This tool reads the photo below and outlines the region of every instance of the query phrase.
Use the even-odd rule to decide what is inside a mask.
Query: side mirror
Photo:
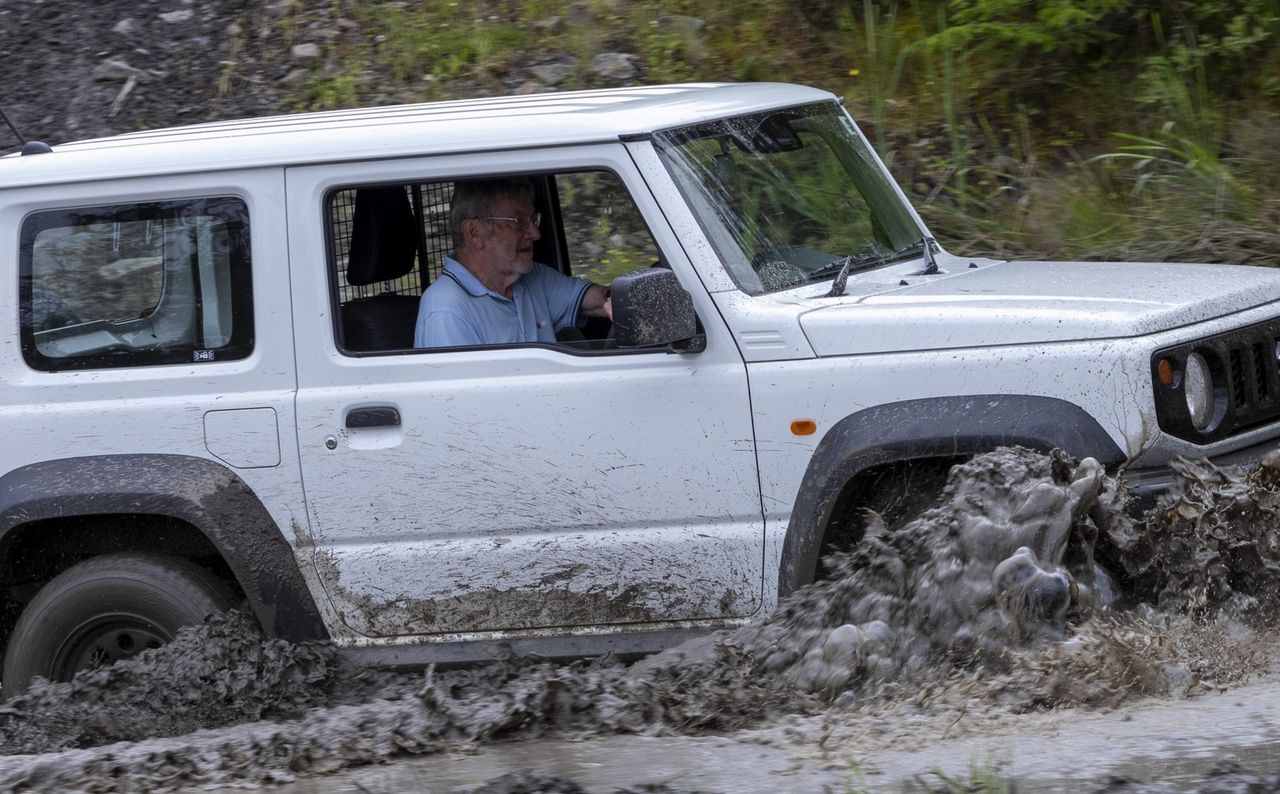
[[[639,347],[659,345],[672,345],[684,351],[693,352],[701,348],[696,345],[682,345],[698,335],[697,320],[691,296],[680,284],[673,271],[655,267],[618,276],[611,284],[614,339],[620,347]]]

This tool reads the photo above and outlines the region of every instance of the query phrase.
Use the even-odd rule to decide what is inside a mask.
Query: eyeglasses
[[[530,225],[536,227],[540,227],[542,216],[541,212],[535,212],[528,218],[505,216],[477,216],[481,219],[510,222],[516,225],[516,227],[522,229]]]

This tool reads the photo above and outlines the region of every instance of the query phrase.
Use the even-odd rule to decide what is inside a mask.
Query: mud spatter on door
[[[514,658],[475,668],[401,675],[346,669],[327,648],[261,641],[242,618],[223,618],[181,633],[180,640],[111,668],[83,674],[70,684],[39,686],[0,709],[0,734],[9,753],[46,753],[0,759],[0,788],[164,789],[213,782],[263,783],[503,739],[555,734],[699,732],[757,726],[778,715],[823,712],[848,720],[907,701],[918,714],[955,709],[960,691],[966,709],[1021,710],[1073,705],[1114,705],[1135,694],[1187,696],[1242,680],[1266,666],[1255,628],[1277,599],[1273,506],[1280,503],[1280,464],[1270,458],[1252,472],[1218,470],[1204,464],[1179,464],[1175,491],[1139,523],[1124,517],[1124,488],[1091,461],[1005,448],[955,467],[937,506],[900,527],[874,522],[861,542],[828,560],[829,577],[790,596],[771,616],[753,625],[700,638],[628,666],[603,658],[564,665]]]

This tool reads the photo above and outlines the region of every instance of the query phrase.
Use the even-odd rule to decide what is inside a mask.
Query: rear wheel
[[[6,699],[24,691],[35,675],[55,681],[68,681],[80,670],[107,665],[171,641],[180,627],[201,623],[208,615],[228,610],[234,604],[225,586],[210,573],[184,560],[148,554],[109,554],[78,563],[48,582],[24,609],[10,637],[4,660],[3,693]]]

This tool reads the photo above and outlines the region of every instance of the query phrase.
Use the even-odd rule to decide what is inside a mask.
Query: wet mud
[[[1081,790],[1097,794],[1257,794],[1280,791],[1280,773],[1259,773],[1231,761],[1223,761],[1216,765],[1200,781],[1175,784],[1151,783],[1125,776],[1115,776],[1094,787],[1081,786]],[[526,772],[502,776],[472,790],[466,794],[586,794],[586,790],[571,779],[544,776]],[[932,784],[928,781],[919,781],[910,790],[943,794],[954,794],[958,791],[987,791],[980,783],[965,789],[965,781],[943,779]],[[613,794],[685,794],[679,790],[660,785],[616,789]],[[1010,790],[1016,790],[1016,781],[1011,781]]]
[[[560,777],[545,776],[527,772],[503,775],[472,790],[467,794],[586,794],[586,790],[572,780]],[[683,790],[674,789],[664,785],[644,785],[634,788],[620,788],[615,790],[612,794],[686,794]]]
[[[1137,695],[1186,697],[1236,684],[1269,667],[1263,641],[1280,595],[1280,542],[1274,512],[1280,508],[1280,454],[1247,471],[1182,461],[1174,490],[1140,521],[1126,516],[1124,482],[1109,476],[1093,461],[1004,448],[955,467],[936,506],[898,527],[871,516],[863,539],[826,560],[827,577],[791,595],[771,616],[744,628],[707,635],[627,666],[607,657],[565,664],[515,657],[480,667],[406,675],[348,668],[330,647],[261,640],[247,619],[233,614],[183,632],[175,642],[107,669],[87,671],[68,684],[39,683],[0,708],[0,790],[161,790],[206,783],[270,784],[414,754],[455,750],[497,740],[553,735],[697,733],[758,726],[780,715],[826,713],[850,722],[904,708],[927,714],[1115,705]]]
[[[1160,783],[1151,783],[1127,777],[1114,777],[1094,790],[1094,794],[1173,794],[1177,792],[1184,794],[1258,794],[1280,791],[1280,773],[1260,773],[1243,767],[1232,761],[1218,762],[1202,781],[1190,785],[1184,784],[1177,785]]]

